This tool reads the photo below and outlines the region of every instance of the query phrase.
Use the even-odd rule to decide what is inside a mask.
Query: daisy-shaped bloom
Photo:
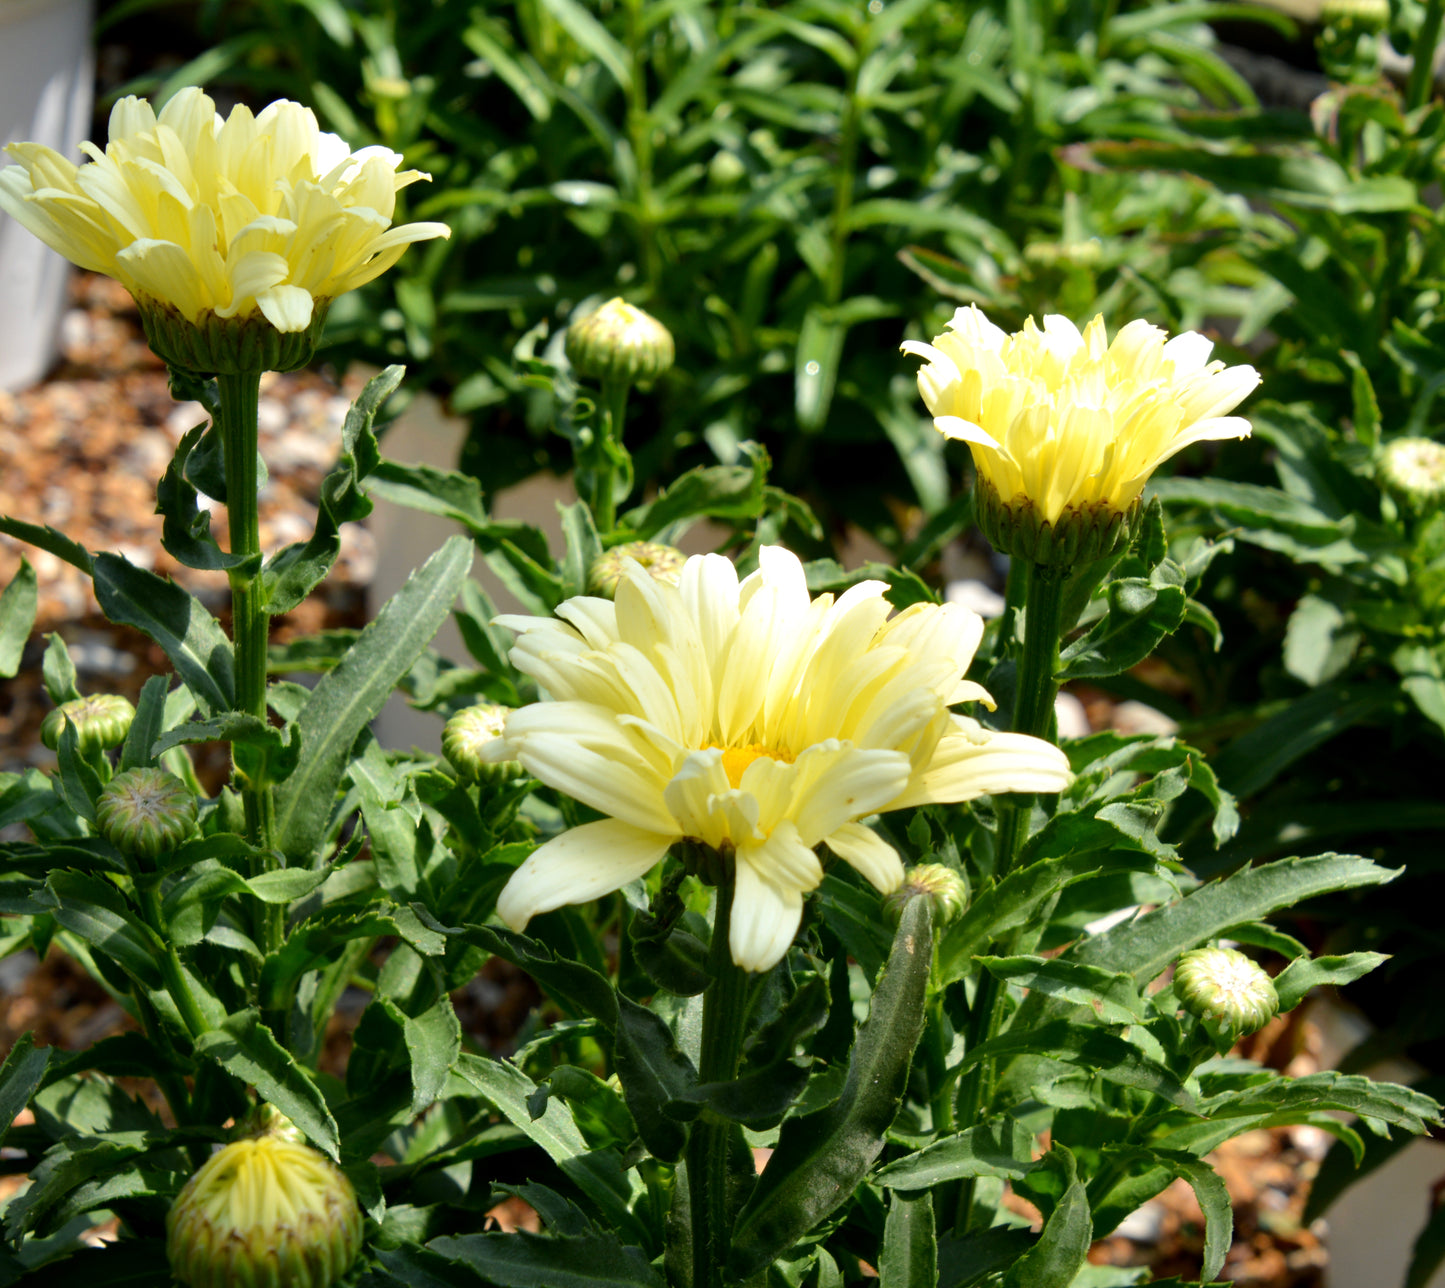
[[[391,226],[397,190],[428,175],[413,170],[397,173],[401,155],[373,146],[354,153],[338,136],[320,131],[312,110],[282,99],[256,114],[238,105],[224,121],[202,89],[181,89],[157,115],[145,99],[123,97],[111,111],[107,148],[81,143],[91,162],[79,166],[38,143],[14,143],[7,149],[20,163],[0,170],[0,207],[51,247],[81,267],[117,278],[146,310],[173,311],[190,324],[260,315],[282,333],[305,331],[319,308],[389,269],[409,243],[450,234],[440,222]]]
[[[1082,333],[1062,315],[1045,316],[1042,331],[1030,317],[1021,331],[1010,335],[988,321],[975,305],[957,310],[947,332],[928,344],[906,341],[901,348],[928,360],[918,375],[919,389],[942,434],[968,442],[980,482],[1005,505],[1025,504],[1043,522],[1056,526],[1067,511],[1125,514],[1138,500],[1151,474],[1163,461],[1197,440],[1248,436],[1251,427],[1246,419],[1227,415],[1260,383],[1254,368],[1209,361],[1213,343],[1192,331],[1166,341],[1163,331],[1141,320],[1125,325],[1110,344],[1102,318],[1095,316]]]
[[[732,563],[716,554],[688,558],[676,586],[653,579],[640,566],[627,569],[614,599],[571,598],[550,618],[504,617],[499,620],[521,635],[510,656],[551,698],[510,713],[502,736],[484,754],[519,761],[536,778],[609,816],[564,832],[535,851],[511,877],[497,905],[503,920],[520,930],[534,914],[605,895],[647,872],[680,840],[698,841],[730,859],[735,875],[729,934],[733,961],[746,969],[763,971],[781,959],[798,930],[805,894],[818,886],[824,873],[816,848],[825,845],[886,895],[904,878],[898,853],[859,820],[880,811],[1009,791],[1057,792],[1071,780],[1066,758],[1054,745],[1028,736],[993,732],[948,708],[953,703],[990,699],[984,689],[962,678],[981,636],[982,619],[958,605],[914,605],[893,616],[881,582],[862,582],[841,595],[810,599],[799,559],[781,547],[767,547],[758,570],[740,583]]]

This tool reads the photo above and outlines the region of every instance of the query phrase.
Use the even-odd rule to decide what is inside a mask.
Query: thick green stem
[[[140,879],[135,884],[143,918],[165,947],[159,963],[163,980],[191,1037],[197,1038],[210,1029],[210,1025],[203,1016],[184,973],[178,954],[167,933],[162,915],[157,882],[150,879]]]
[[[630,387],[626,381],[609,379],[602,382],[603,422],[599,428],[604,437],[596,448],[596,460],[590,505],[596,530],[602,535],[610,534],[616,526],[616,495],[619,452],[614,449],[622,445],[627,401]]]
[[[233,555],[260,556],[258,508],[258,413],[260,372],[218,375],[219,408],[216,420],[223,447],[230,549]],[[235,710],[267,720],[266,679],[269,617],[262,599],[262,590],[253,568],[229,572],[232,601],[232,629],[235,658]],[[273,848],[275,809],[272,787],[237,774],[245,813],[247,839],[261,851],[260,870],[277,866]],[[265,905],[257,928],[264,953],[278,950],[284,933],[284,909],[279,905]]]
[[[1066,570],[1030,564],[1026,574],[1024,633],[1019,659],[1012,731],[1051,740],[1054,729],[1054,702],[1059,688],[1055,679],[1061,634]],[[999,881],[1008,875],[1026,842],[1033,799],[1031,794],[1002,795],[996,800],[999,822],[994,877]],[[986,971],[980,978],[968,1022],[967,1049],[971,1051],[997,1034],[1003,1020],[1005,997],[997,979]],[[984,1060],[969,1068],[962,1081],[957,1102],[957,1123],[965,1129],[976,1124],[987,1109],[992,1096],[990,1061]],[[956,1225],[966,1231],[971,1220],[975,1183],[968,1179],[961,1185]]]
[[[1412,111],[1422,106],[1429,100],[1434,78],[1435,56],[1445,12],[1445,0],[1427,0],[1426,11],[1412,51],[1413,63],[1406,87],[1406,110]]]
[[[735,1126],[705,1114],[693,1124],[686,1155],[691,1211],[693,1288],[721,1288],[730,1243],[727,1205],[729,1140]],[[717,889],[717,903],[709,957],[711,981],[704,994],[699,1080],[704,1083],[732,1081],[737,1075],[745,1027],[749,976],[733,962],[729,942],[730,918],[734,889],[730,875]]]

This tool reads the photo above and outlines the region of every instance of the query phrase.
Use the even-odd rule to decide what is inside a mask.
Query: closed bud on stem
[[[890,920],[896,923],[900,920],[904,906],[913,898],[924,897],[932,900],[935,927],[941,927],[957,919],[967,907],[969,896],[968,882],[961,873],[942,864],[922,864],[911,867],[906,871],[903,884],[887,896],[884,905]]]
[[[593,313],[569,326],[565,337],[565,352],[574,369],[581,375],[601,381],[621,382],[628,385],[650,383],[671,367],[675,358],[674,340],[667,328],[655,318],[618,297],[611,300]]]
[[[1411,436],[1396,438],[1385,446],[1377,468],[1377,480],[1409,509],[1424,515],[1445,506],[1445,445],[1427,438]]]
[[[62,704],[45,717],[40,732],[43,745],[56,751],[67,722],[75,728],[81,753],[94,749],[106,750],[122,745],[135,715],[134,707],[126,698],[117,695],[99,694],[72,700]]]
[[[1265,971],[1243,953],[1234,949],[1207,947],[1186,952],[1177,962],[1174,977],[1175,992],[1184,1009],[1201,1020],[1213,1031],[1231,1040],[1260,1030],[1276,1013],[1280,1002],[1272,981]]]
[[[104,788],[95,805],[96,820],[102,836],[124,854],[142,860],[151,860],[176,848],[194,831],[197,819],[197,804],[194,796],[182,780],[158,768],[137,768],[118,773]]]
[[[187,1182],[167,1215],[167,1253],[175,1279],[194,1288],[329,1288],[346,1274],[361,1248],[362,1219],[352,1185],[343,1173],[319,1152],[294,1138],[289,1122],[278,1114],[261,1128],[262,1134],[232,1142],[213,1155]]]
[[[623,544],[608,550],[594,561],[588,571],[587,589],[589,593],[610,599],[614,598],[628,560],[636,561],[653,578],[671,585],[677,584],[687,557],[674,547],[651,541],[638,541]]]
[[[485,749],[501,737],[510,708],[497,704],[478,704],[462,711],[448,720],[443,732],[442,747],[445,757],[461,778],[472,782],[495,785],[521,777],[525,772],[520,764],[514,760],[494,761],[485,758]]]

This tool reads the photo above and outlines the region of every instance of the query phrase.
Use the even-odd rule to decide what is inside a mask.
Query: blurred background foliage
[[[337,303],[327,332],[332,360],[400,361],[474,426],[462,465],[490,495],[570,456],[560,436],[574,394],[560,340],[568,321],[618,293],[665,321],[677,338],[678,362],[628,420],[641,496],[692,465],[747,463],[749,439],[772,457],[772,482],[806,499],[824,526],[784,534],[804,554],[827,556],[851,523],[936,584],[938,551],[968,529],[967,455],[931,430],[898,342],[936,334],[959,303],[976,302],[1007,329],[1045,311],[1208,331],[1225,361],[1253,361],[1264,377],[1250,441],[1193,449],[1157,485],[1182,562],[1222,536],[1197,597],[1215,609],[1225,645],[1205,621],[1172,637],[1162,658],[1109,685],[1170,714],[1243,802],[1244,827],[1222,852],[1183,800],[1167,826],[1202,876],[1263,856],[1335,848],[1409,866],[1406,877],[1358,902],[1315,907],[1302,930],[1320,947],[1393,951],[1396,960],[1351,990],[1382,1027],[1369,1053],[1405,1053],[1445,1069],[1437,932],[1419,912],[1445,897],[1441,764],[1445,757],[1445,516],[1401,508],[1378,480],[1382,450],[1402,434],[1441,438],[1438,396],[1445,383],[1439,166],[1445,119],[1426,74],[1391,83],[1367,57],[1294,107],[1260,99],[1214,32],[1266,49],[1300,36],[1292,22],[1256,5],[1002,0],[964,6],[917,0],[646,0],[393,0],[389,3],[334,0],[122,0],[101,6],[101,43],[164,18],[175,56],[164,65],[122,69],[120,91],[164,97],[186,82],[257,103],[282,95],[301,100],[354,145],[385,144],[434,177],[409,193],[408,217],[449,221],[454,237],[412,251],[395,274]],[[1439,7],[1397,3],[1388,37],[1399,54],[1435,47]]]

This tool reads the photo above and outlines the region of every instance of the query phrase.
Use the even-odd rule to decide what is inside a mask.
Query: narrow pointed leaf
[[[470,541],[458,535],[441,547],[382,609],[335,668],[323,676],[299,712],[297,723],[302,738],[299,762],[278,793],[276,831],[281,848],[290,858],[309,859],[323,835],[351,747],[445,620],[473,561]]]
[[[29,562],[22,558],[16,574],[0,595],[0,678],[11,678],[17,673],[24,649],[34,625],[38,602],[38,579]]]

